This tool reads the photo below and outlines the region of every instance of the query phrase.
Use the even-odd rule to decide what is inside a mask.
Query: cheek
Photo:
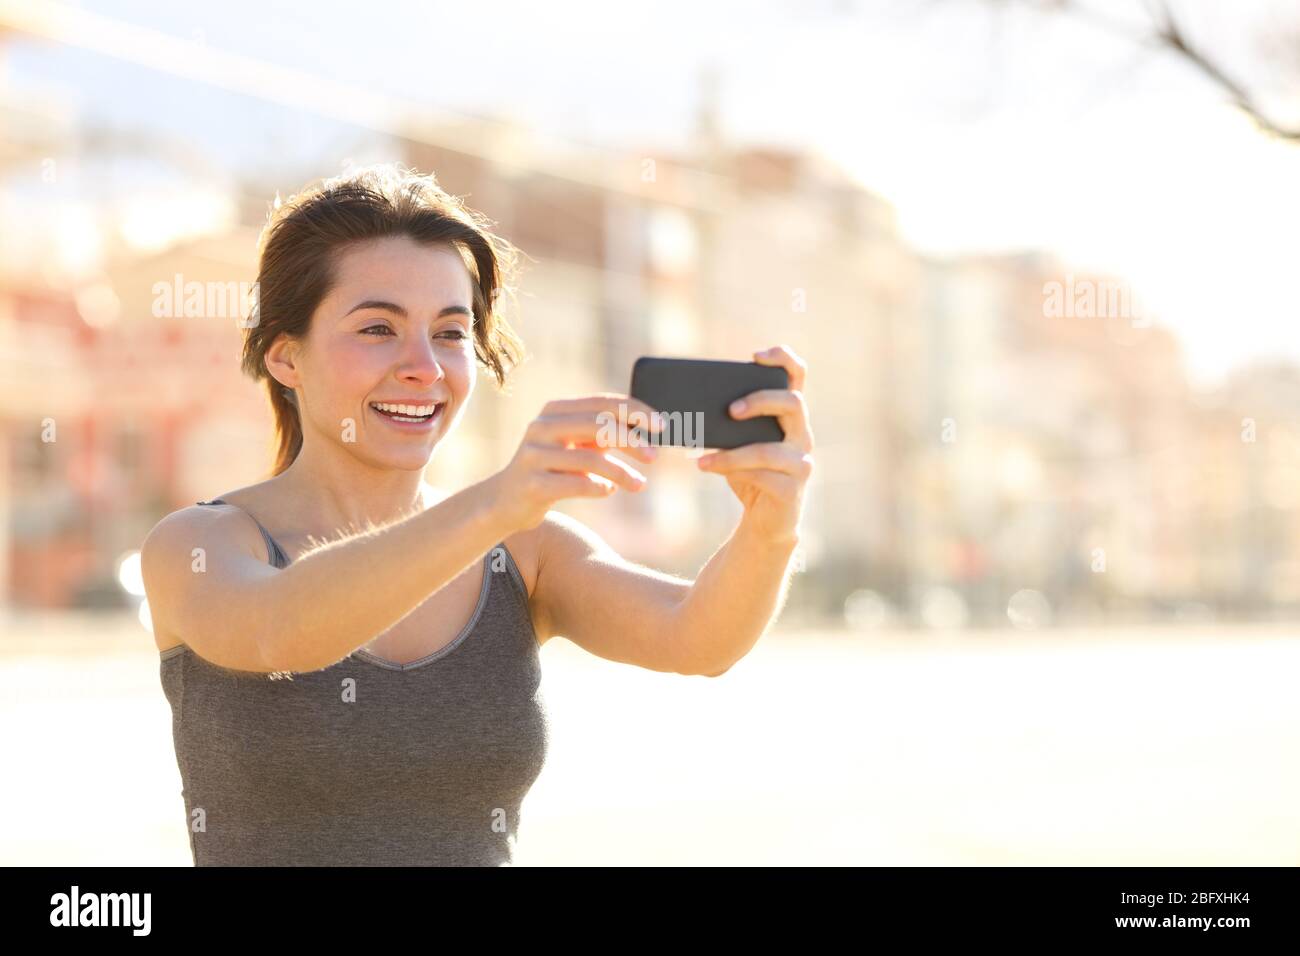
[[[363,342],[352,342],[345,340],[329,352],[325,359],[323,371],[332,385],[332,392],[345,402],[356,396],[368,394],[373,389],[376,378],[382,376],[388,365],[378,349],[366,348]]]
[[[325,405],[330,407],[331,413],[351,415],[356,403],[374,391],[374,382],[383,376],[387,368],[378,349],[367,349],[364,342],[342,341],[317,356],[317,377],[327,384],[328,396],[322,395]]]
[[[439,356],[439,361],[448,380],[459,393],[467,394],[473,389],[476,376],[476,359],[472,346],[467,346]]]

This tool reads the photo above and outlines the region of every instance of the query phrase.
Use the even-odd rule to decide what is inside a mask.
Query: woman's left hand
[[[729,485],[745,508],[741,524],[772,544],[797,542],[805,488],[813,470],[813,439],[803,392],[807,365],[786,346],[777,346],[753,355],[758,364],[782,366],[788,371],[789,389],[764,389],[743,396],[744,409],[731,408],[732,417],[738,419],[768,415],[777,417],[785,436],[782,442],[761,442],[713,452],[696,460],[701,470],[725,475]]]

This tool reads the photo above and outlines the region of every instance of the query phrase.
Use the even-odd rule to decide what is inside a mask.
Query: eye
[[[470,337],[462,330],[457,328],[447,330],[439,334],[439,336],[450,336],[452,341],[464,341]],[[361,330],[359,334],[372,334],[377,330],[387,335],[393,334],[391,329],[387,325],[377,324]]]

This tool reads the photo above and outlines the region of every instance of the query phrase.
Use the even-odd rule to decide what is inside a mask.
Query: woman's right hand
[[[656,450],[639,428],[658,433],[663,427],[650,406],[625,394],[602,393],[591,396],[551,401],[527,427],[522,442],[508,465],[489,479],[495,486],[499,506],[511,516],[511,525],[520,529],[537,527],[557,500],[573,497],[608,497],[618,486],[636,492],[646,485],[645,475],[610,452],[616,448],[648,463],[657,459]]]

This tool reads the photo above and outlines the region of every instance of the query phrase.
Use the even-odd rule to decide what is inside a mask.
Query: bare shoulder
[[[570,556],[586,555],[594,552],[607,550],[608,546],[597,534],[580,521],[564,513],[553,510],[547,513],[542,522],[535,527],[517,532],[504,540],[525,581],[539,644],[544,644],[552,635],[549,620],[539,588],[548,554],[553,559],[563,560]]]
[[[238,509],[219,505],[205,506],[196,504],[182,508],[163,517],[148,533],[141,547],[141,564],[156,564],[181,554],[188,554],[192,548],[217,541],[237,545],[249,536],[237,532],[245,526],[238,518]]]
[[[543,521],[536,530],[540,531],[544,547],[543,559],[546,553],[583,557],[598,552],[612,553],[612,548],[598,533],[578,519],[557,510],[551,510],[546,515]]]
[[[193,504],[164,516],[147,534],[140,548],[141,572],[147,599],[153,612],[155,644],[160,651],[181,644],[181,640],[158,623],[166,614],[158,613],[171,605],[179,590],[193,584],[194,576],[191,571],[199,549],[210,554],[215,549],[228,550],[247,554],[260,560],[264,559],[265,547],[255,527],[250,531],[249,524],[236,508]]]
[[[141,549],[142,565],[147,555],[173,557],[179,548],[186,556],[193,547],[216,545],[235,547],[260,559],[267,559],[266,547],[256,526],[247,513],[230,498],[223,498],[231,504],[203,505],[193,504],[172,512],[159,521],[148,534]]]

